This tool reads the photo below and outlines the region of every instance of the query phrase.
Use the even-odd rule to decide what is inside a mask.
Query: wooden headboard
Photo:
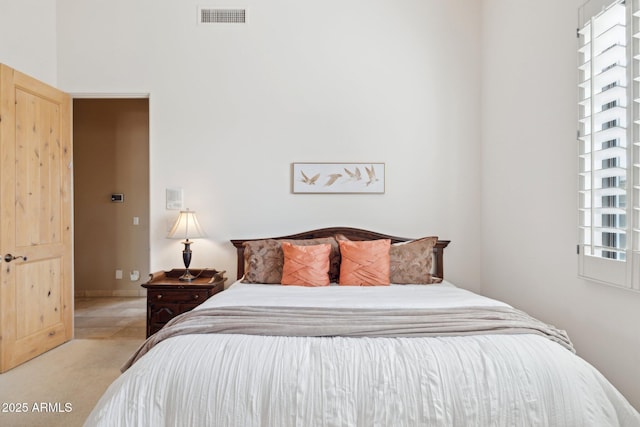
[[[292,235],[273,237],[267,237],[251,239],[242,239],[230,240],[237,250],[237,279],[241,278],[244,274],[245,264],[243,242],[267,239],[312,239],[317,238],[332,237],[338,234],[342,234],[349,239],[355,241],[385,239],[390,239],[392,243],[405,242],[415,239],[392,236],[372,231],[362,229],[347,227],[329,227],[307,231]],[[449,240],[438,240],[433,252],[434,256],[434,275],[444,279],[443,256],[444,250],[450,242]]]

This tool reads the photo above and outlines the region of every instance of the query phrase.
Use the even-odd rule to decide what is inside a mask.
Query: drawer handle
[[[199,299],[199,295],[197,294],[196,293],[193,297],[195,298],[193,299],[197,299],[195,300]]]
[[[157,297],[157,299],[162,299],[163,298],[162,294],[158,294]]]

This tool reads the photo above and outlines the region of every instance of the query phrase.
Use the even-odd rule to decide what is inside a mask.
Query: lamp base
[[[179,281],[183,281],[190,282],[197,277],[190,273],[188,269],[185,269],[184,273],[179,277]]]
[[[183,261],[185,266],[185,270],[182,276],[178,277],[180,281],[190,282],[196,277],[189,272],[189,267],[191,260],[192,252],[190,248],[191,243],[188,238],[182,242],[184,244],[183,257]]]

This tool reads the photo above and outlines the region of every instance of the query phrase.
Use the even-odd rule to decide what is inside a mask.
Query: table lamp
[[[183,259],[185,267],[185,273],[178,279],[181,281],[191,281],[196,277],[189,272],[189,266],[191,262],[192,252],[190,247],[191,243],[190,238],[201,238],[206,236],[199,224],[196,216],[196,212],[188,209],[185,211],[180,211],[180,213],[168,234],[166,238],[181,239],[185,239],[181,242],[185,245],[183,252]]]

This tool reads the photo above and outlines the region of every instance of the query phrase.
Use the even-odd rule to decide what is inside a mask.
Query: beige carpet
[[[56,426],[67,427],[82,426],[86,418],[108,386],[120,373],[119,369],[141,342],[130,339],[106,340],[76,339],[60,346],[37,358],[0,375],[0,421],[0,426],[21,426],[30,427],[43,426],[52,427]],[[9,406],[13,404],[26,404],[27,413],[8,413],[3,410],[16,410]],[[56,412],[38,412],[38,409],[49,411]]]
[[[82,426],[100,397],[111,383],[120,375],[120,368],[140,344],[144,341],[146,329],[146,298],[103,297],[99,298],[76,298],[74,311],[75,339],[0,375],[0,427],[59,427],[69,427]]]
[[[145,333],[146,304],[143,298],[95,298],[91,299],[76,300],[75,324],[75,339],[13,369],[0,375],[0,427],[71,427],[82,426],[91,411],[108,386],[120,375],[120,368],[144,339]],[[26,409],[26,412],[16,413],[16,409]]]

